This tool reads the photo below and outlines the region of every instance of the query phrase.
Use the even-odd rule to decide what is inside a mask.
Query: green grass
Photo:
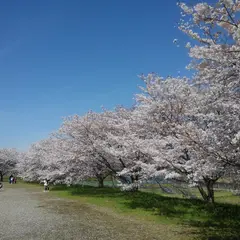
[[[221,190],[216,189],[215,192],[215,199],[217,202],[235,204],[240,204],[240,197],[238,196],[234,196],[231,191]],[[150,193],[161,194],[159,195],[170,197],[168,196],[179,198],[183,198],[182,194],[177,193],[169,194],[162,192],[158,186],[152,185],[151,187],[144,189],[142,189],[142,191]],[[188,188],[189,192],[197,197],[197,198],[202,199],[202,198],[197,188]],[[163,186],[171,188],[171,185],[169,184],[163,184]]]
[[[173,197],[165,196],[159,194],[139,191],[140,192],[130,193],[122,192],[118,189],[114,188],[105,188],[101,189],[90,186],[78,186],[68,187],[61,185],[59,186],[55,186],[52,190],[60,197],[64,197],[76,199],[83,202],[111,209],[120,214],[125,214],[137,217],[147,221],[171,225],[176,225],[180,224],[186,228],[196,229],[199,235],[197,239],[220,240],[235,240],[240,239],[240,212],[239,197],[233,196],[228,192],[218,191],[216,194],[216,202],[215,206],[206,204],[200,200],[195,199],[185,199],[174,196]]]

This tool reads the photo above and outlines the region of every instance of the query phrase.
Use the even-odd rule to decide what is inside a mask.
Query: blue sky
[[[163,76],[170,75],[177,75],[178,71],[185,73],[185,67],[189,60],[184,46],[178,48],[173,43],[174,37],[183,40],[184,36],[175,26],[180,17],[179,11],[175,0],[164,1],[154,0],[145,1],[141,0],[123,0],[119,1],[107,0],[74,0],[70,1],[62,0],[39,1],[25,0],[0,1],[0,78],[1,82],[0,93],[0,147],[14,147],[25,150],[30,144],[48,136],[49,133],[57,129],[61,125],[62,117],[77,114],[83,114],[89,110],[100,111],[100,107],[112,108],[117,105],[132,106],[133,98],[141,82],[136,75],[143,73],[156,72]]]

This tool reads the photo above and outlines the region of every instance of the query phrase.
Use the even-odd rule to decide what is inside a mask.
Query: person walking
[[[15,183],[14,182],[14,177],[12,176],[10,180],[11,184]]]
[[[12,184],[13,182],[13,175],[10,175],[9,179],[9,183]]]
[[[13,176],[11,175],[10,174],[9,180],[9,184],[11,184],[11,181]]]
[[[44,192],[49,191],[48,182],[45,178],[44,183]]]

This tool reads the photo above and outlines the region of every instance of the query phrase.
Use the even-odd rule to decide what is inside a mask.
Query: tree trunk
[[[155,180],[159,186],[162,191],[165,192],[165,190],[161,183],[156,179]]]
[[[115,188],[114,179],[113,175],[111,175],[112,187]]]
[[[98,182],[98,186],[99,188],[103,188],[104,186],[104,178],[103,177],[99,177],[97,178]]]
[[[0,181],[3,182],[3,174],[1,170],[0,173]]]
[[[202,197],[205,202],[212,203],[214,204],[215,201],[214,196],[214,191],[213,186],[215,182],[215,181],[207,179],[208,180],[204,180],[205,188],[206,186],[206,192],[204,189],[201,185],[201,184],[198,185],[198,189]]]
[[[213,187],[214,183],[211,179],[207,184],[207,188],[208,196],[209,201],[214,204],[215,201],[214,196],[214,191]]]
[[[201,185],[198,185],[198,189],[203,199],[203,200],[207,202],[208,200],[207,193],[206,193]]]
[[[135,183],[138,181],[138,176],[133,177],[132,175],[131,177],[131,184],[135,185],[134,184],[136,185],[132,188],[132,190],[133,192],[138,191],[138,184]]]

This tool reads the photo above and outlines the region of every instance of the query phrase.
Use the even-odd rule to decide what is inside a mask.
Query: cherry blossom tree
[[[122,147],[120,142],[117,142],[115,138],[120,135],[123,136],[125,132],[124,128],[119,127],[120,122],[120,118],[113,112],[106,111],[100,114],[89,112],[83,117],[77,116],[70,117],[65,120],[62,126],[59,131],[59,135],[64,141],[67,140],[72,141],[72,143],[75,147],[74,152],[79,156],[84,163],[90,166],[95,173],[95,177],[99,180],[99,186],[102,186],[104,178],[110,174],[118,178],[122,181],[127,182],[127,180],[122,176],[118,175],[118,172],[122,170],[126,165],[125,161],[118,153],[120,148]],[[121,127],[125,124],[121,123]]]
[[[77,115],[70,117],[66,118],[64,122],[58,132],[55,136],[70,146],[69,151],[73,154],[75,161],[73,165],[77,166],[78,172],[81,168],[81,176],[85,176],[85,178],[94,177],[98,180],[99,187],[103,187],[103,181],[111,172],[115,172],[116,167],[114,162],[109,155],[105,154],[102,148],[103,144],[106,140],[106,133],[104,130],[101,119],[99,114],[91,112],[88,112],[86,115],[81,117]]]
[[[19,171],[21,172],[21,176],[27,181],[42,181],[46,179],[51,182],[65,183],[70,184],[78,180],[81,174],[77,173],[77,165],[75,164],[76,160],[76,156],[73,155],[67,144],[59,139],[51,137],[51,138],[46,139],[32,145],[29,150],[25,154],[23,159],[18,165]]]
[[[152,139],[146,139],[141,129],[142,126],[135,114],[136,109],[127,109],[122,107],[118,107],[113,111],[105,111],[103,115],[106,120],[105,120],[107,132],[108,144],[105,148],[105,151],[109,153],[113,156],[116,161],[120,163],[120,168],[118,168],[117,176],[125,179],[125,181],[121,181],[120,186],[125,190],[129,190],[133,191],[137,190],[142,183],[146,180],[143,168],[146,164],[150,164],[153,160],[152,156],[153,152],[150,146]],[[149,141],[147,146],[146,141]]]
[[[3,181],[3,178],[4,176],[12,171],[15,171],[15,167],[17,162],[18,162],[18,153],[16,149],[12,149],[2,148],[4,149],[0,149],[0,181]]]
[[[200,89],[203,95],[198,114],[202,114],[205,122],[208,122],[208,126],[214,134],[214,141],[218,143],[218,148],[214,151],[218,153],[218,158],[226,164],[231,166],[235,169],[240,167],[239,148],[240,117],[239,113],[240,107],[240,60],[240,23],[239,19],[240,5],[240,1],[226,0],[220,0],[214,5],[210,5],[206,3],[199,3],[192,7],[182,3],[180,5],[183,11],[184,17],[179,27],[182,31],[188,34],[195,44],[194,46],[189,48],[189,52],[190,56],[193,60],[189,67],[197,70],[196,75],[193,80],[195,85]]]
[[[226,131],[224,123],[224,119],[215,121],[214,108],[209,108],[209,117],[205,111],[205,107],[206,89],[200,90],[186,79],[173,78],[163,79],[153,74],[150,74],[142,79],[146,82],[146,88],[143,89],[144,93],[137,96],[137,98],[140,103],[138,107],[141,112],[139,116],[142,121],[146,121],[148,134],[152,133],[152,138],[156,139],[155,149],[159,152],[154,158],[156,162],[155,170],[159,169],[162,174],[165,174],[165,179],[180,179],[187,182],[192,185],[196,185],[203,196],[204,200],[214,202],[214,195],[213,186],[216,181],[223,176],[229,168],[228,164],[221,159],[221,151],[226,154],[230,149],[230,141],[224,150],[223,147],[228,143],[223,141],[223,136]],[[154,143],[150,146],[154,147]],[[202,187],[206,187],[206,191]]]

